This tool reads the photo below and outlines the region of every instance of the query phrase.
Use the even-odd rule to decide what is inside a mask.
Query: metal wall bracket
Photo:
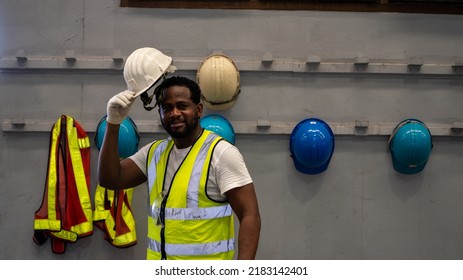
[[[259,119],[261,120],[257,120],[257,128],[261,130],[266,130],[270,129],[271,125],[271,122],[267,120],[265,120]]]
[[[308,55],[306,59],[306,63],[308,64],[315,65],[319,65],[321,62],[321,58],[319,56],[313,55]]]
[[[265,64],[271,64],[273,61],[274,60],[273,55],[271,52],[265,52],[262,57],[262,63]]]
[[[452,66],[453,70],[455,73],[459,74],[463,73],[463,60],[460,59],[456,61]]]
[[[354,126],[354,135],[368,135],[369,120],[356,120]]]
[[[112,59],[115,67],[118,68],[122,68],[124,60],[124,59],[120,50],[114,50],[113,52]]]
[[[463,122],[454,122],[451,127],[451,134],[455,136],[463,136]]]
[[[356,71],[360,71],[363,72],[367,70],[369,62],[369,58],[368,57],[360,56],[361,57],[357,57],[354,62],[354,68]]]
[[[407,68],[408,66],[408,71],[411,73],[416,73],[420,72],[421,69],[423,65],[423,60],[420,58],[411,58],[408,63]]]
[[[17,61],[22,63],[26,62],[28,58],[27,57],[25,51],[22,49],[18,49],[16,53],[16,57]]]
[[[318,71],[321,62],[321,58],[319,56],[313,55],[308,55],[306,59],[307,70],[310,72]]]
[[[64,57],[66,61],[70,63],[74,63],[77,59],[76,60],[76,55],[74,50],[66,50],[65,53]]]

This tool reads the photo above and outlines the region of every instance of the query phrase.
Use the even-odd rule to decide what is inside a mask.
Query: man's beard
[[[199,118],[197,115],[195,118],[188,122],[184,122],[185,126],[184,129],[180,130],[174,130],[169,126],[171,125],[167,125],[163,122],[162,121],[162,126],[171,137],[180,139],[188,136],[195,131],[197,127],[199,124]]]

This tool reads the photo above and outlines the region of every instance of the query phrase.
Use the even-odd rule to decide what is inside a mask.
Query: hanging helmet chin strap
[[[388,140],[388,144],[390,145],[392,140],[400,128],[404,126],[404,125],[413,122],[411,121],[417,122],[411,119],[407,119],[403,121],[397,125],[391,134]]]
[[[153,96],[154,94],[150,96],[148,95],[147,90],[140,95],[140,97],[143,103],[145,110],[150,111],[156,107],[157,103],[155,103],[155,106],[147,106],[152,102]]]
[[[153,84],[153,85],[140,95],[140,97],[143,103],[145,110],[150,111],[156,107],[162,99],[162,88],[159,86],[155,88],[153,94],[149,95],[148,92],[156,83]],[[154,96],[156,99],[154,106],[147,106],[152,102],[153,98]],[[162,77],[163,81],[164,81],[166,76],[165,73]]]
[[[415,119],[407,119],[405,120],[404,120],[396,126],[396,127],[391,134],[388,140],[389,148],[391,147],[391,142],[394,137],[401,127],[402,127],[407,124],[412,123],[417,123],[423,125],[428,131],[430,135],[431,133],[429,129],[425,123],[419,120]],[[431,147],[433,147],[433,143],[431,143]]]

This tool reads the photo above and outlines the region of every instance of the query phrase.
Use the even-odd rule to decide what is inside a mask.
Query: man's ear
[[[202,115],[203,109],[203,105],[204,104],[200,103],[198,104],[197,105],[197,112],[199,117],[203,116]]]

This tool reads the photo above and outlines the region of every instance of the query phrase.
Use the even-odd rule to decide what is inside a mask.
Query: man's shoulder
[[[241,153],[237,147],[224,139],[224,140],[218,142],[214,150],[214,158],[227,161],[231,161],[233,162],[237,160],[241,160],[242,156]]]
[[[216,148],[217,149],[220,151],[226,150],[230,148],[238,150],[236,147],[225,139],[223,139],[217,143]]]

